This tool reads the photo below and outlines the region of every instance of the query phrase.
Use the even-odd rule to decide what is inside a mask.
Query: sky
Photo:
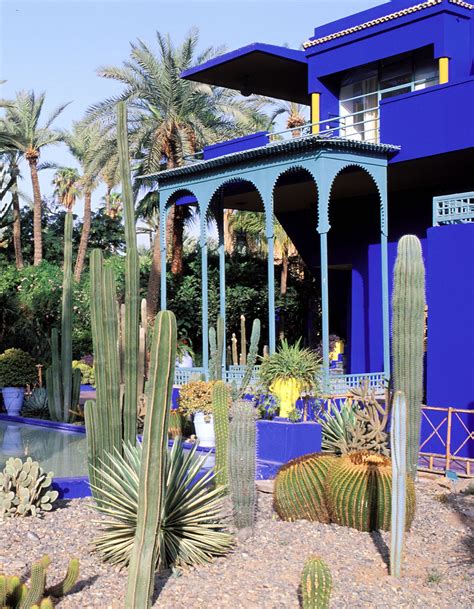
[[[130,42],[140,38],[155,47],[155,32],[168,33],[177,45],[194,25],[199,28],[202,47],[226,45],[228,51],[257,41],[297,48],[313,34],[314,27],[383,3],[383,0],[159,0],[144,2],[140,0],[58,0],[54,1],[0,0],[0,80],[8,81],[0,87],[0,98],[10,98],[22,89],[46,92],[45,115],[62,103],[71,102],[55,124],[60,128],[70,128],[72,121],[81,119],[90,105],[120,91],[121,87],[118,83],[97,76],[96,71],[99,66],[111,65],[118,66],[128,57]],[[63,144],[45,149],[40,161],[52,161],[65,166],[76,166]],[[42,194],[52,194],[52,171],[45,171],[40,174]],[[25,167],[21,187],[27,194],[31,193],[29,174]],[[98,189],[93,198],[93,208],[98,208],[104,189]],[[76,210],[80,214],[83,206],[78,202]]]

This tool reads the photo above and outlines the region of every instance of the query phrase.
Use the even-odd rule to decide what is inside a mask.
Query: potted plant
[[[195,430],[201,447],[215,447],[215,440],[212,410],[212,388],[215,382],[213,381],[190,381],[181,387],[178,402],[181,414],[193,416]]]
[[[295,410],[296,401],[303,392],[311,393],[316,396],[319,391],[320,360],[314,351],[301,347],[300,340],[290,347],[287,340],[283,340],[275,353],[262,358],[260,369],[260,379],[265,389],[277,398],[280,409],[280,418],[290,418]]]
[[[12,348],[5,351],[0,357],[0,386],[2,389],[3,399],[8,415],[13,416],[18,416],[22,407],[24,399],[25,387],[35,383],[37,375],[34,359],[27,353],[20,349]]]

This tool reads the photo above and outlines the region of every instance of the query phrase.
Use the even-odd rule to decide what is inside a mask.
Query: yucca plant
[[[222,487],[210,488],[209,484],[214,478],[214,471],[210,470],[200,477],[200,471],[203,467],[207,457],[196,457],[196,445],[188,453],[184,450],[181,441],[177,439],[167,457],[163,518],[158,541],[160,545],[159,558],[161,567],[203,564],[211,561],[213,557],[224,555],[232,545],[232,536],[224,530],[219,520],[222,507]],[[103,500],[97,509],[108,518],[101,523],[104,527],[102,533],[93,543],[105,561],[122,566],[128,565],[133,547],[137,518],[139,481],[142,446],[125,444],[123,456],[117,451],[97,473],[100,477]]]

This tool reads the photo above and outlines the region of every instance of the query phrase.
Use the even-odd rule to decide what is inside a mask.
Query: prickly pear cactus
[[[50,488],[53,478],[53,472],[46,473],[37,462],[33,461],[29,456],[24,463],[21,459],[11,457],[6,463],[4,470],[0,474],[0,518],[4,519],[8,517],[38,516],[44,511],[51,511],[53,502],[58,498],[58,492]]]

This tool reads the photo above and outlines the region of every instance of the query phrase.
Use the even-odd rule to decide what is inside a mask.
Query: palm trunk
[[[92,193],[90,189],[87,189],[84,194],[84,207],[83,224],[76,262],[74,273],[75,280],[79,282],[84,267],[91,225],[91,199]]]
[[[15,177],[15,181],[12,190],[12,201],[13,223],[13,241],[14,247],[16,268],[21,270],[24,266],[21,243],[21,233],[20,212],[19,197],[17,187],[17,181]]]
[[[146,301],[147,311],[147,317],[149,321],[152,321],[157,314],[160,295],[161,265],[160,232],[158,227],[156,232],[153,247],[152,262],[148,281]]]
[[[34,207],[33,220],[34,257],[33,264],[36,266],[40,264],[42,260],[42,205],[40,188],[37,167],[37,157],[29,158],[29,162],[33,192]]]
[[[105,196],[105,212],[107,216],[110,216],[111,206],[111,187],[108,186],[107,189]]]
[[[224,239],[224,249],[227,254],[232,255],[234,250],[234,241],[229,222],[229,219],[234,210],[224,209],[223,219]]]
[[[171,271],[174,276],[181,275],[183,271],[183,261],[184,239],[184,206],[175,206],[174,215],[172,242],[171,265]]]

